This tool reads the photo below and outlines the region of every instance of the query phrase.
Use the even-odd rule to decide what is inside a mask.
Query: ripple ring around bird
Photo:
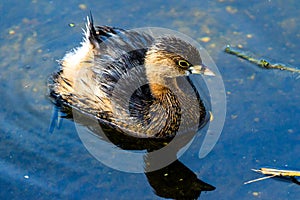
[[[179,150],[174,147],[178,133],[175,137],[168,145],[158,150],[148,153],[144,151],[129,151],[118,148],[115,145],[105,142],[109,140],[104,133],[100,136],[106,140],[101,140],[87,129],[75,121],[77,121],[76,112],[74,112],[73,116],[77,131],[79,136],[89,153],[95,157],[99,161],[107,166],[120,171],[134,173],[141,173],[153,171],[160,169],[175,161],[176,157],[169,155],[175,151],[177,151],[177,158],[179,158],[188,148],[192,143],[195,137],[187,144]],[[211,109],[210,110],[213,115],[213,119],[208,123],[205,136],[199,150],[199,158],[202,159],[211,151],[217,142],[221,134],[225,120],[226,112],[226,94],[222,77],[216,65],[205,49],[195,41],[186,35],[179,32],[163,28],[151,27],[144,28],[141,28],[129,30],[130,31],[141,32],[149,34],[154,38],[158,38],[164,36],[175,36],[195,46],[200,52],[202,60],[217,76],[212,77],[202,76],[208,90]],[[147,83],[146,78],[139,77],[139,82],[132,81],[132,87],[127,87],[126,93],[124,93],[124,85],[123,81],[127,78],[124,77],[119,80],[113,92],[112,98],[116,99],[120,99],[120,93],[122,96],[123,102],[129,102],[130,97],[134,90]],[[157,160],[156,164],[149,167],[145,167],[145,154],[152,159]],[[128,73],[135,76],[140,76],[138,68],[133,68]],[[191,79],[193,83],[197,84],[199,77],[192,76]],[[186,110],[188,105],[181,103],[182,110]],[[179,132],[184,131],[185,127],[180,125]],[[99,124],[97,120],[91,123]],[[136,49],[128,49],[128,52],[135,50]],[[175,91],[176,96],[181,94]],[[184,112],[182,117],[185,117]]]

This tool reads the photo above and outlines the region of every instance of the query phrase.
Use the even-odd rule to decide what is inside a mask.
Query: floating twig
[[[262,168],[258,169],[253,169],[251,170],[268,176],[264,177],[248,181],[243,184],[247,184],[263,180],[274,177],[281,177],[290,178],[292,182],[297,183],[295,184],[300,184],[298,180],[294,177],[296,177],[300,176],[300,171],[292,170],[283,170],[271,168]]]
[[[241,50],[242,49],[235,48],[229,45],[228,44],[224,50],[226,53],[234,55],[250,62],[262,68],[267,69],[276,69],[288,71],[295,73],[300,73],[300,69],[294,68],[295,67],[290,67],[284,64],[278,63],[270,63],[272,62],[265,60],[267,59],[259,58],[254,58],[254,55],[253,57],[252,53]]]

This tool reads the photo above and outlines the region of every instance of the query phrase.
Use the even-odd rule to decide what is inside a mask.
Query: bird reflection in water
[[[169,138],[139,138],[130,136],[111,127],[111,125],[104,123],[100,120],[96,124],[93,118],[71,108],[63,106],[59,108],[61,113],[62,111],[65,116],[64,117],[72,120],[73,116],[76,116],[76,123],[78,123],[85,128],[92,131],[92,134],[99,136],[98,139],[116,146],[123,150],[146,150],[144,157],[145,175],[155,194],[161,197],[175,199],[197,199],[200,195],[202,191],[211,191],[215,190],[215,187],[199,179],[196,174],[177,159],[176,155],[177,151],[188,143],[194,135],[194,133],[187,134],[180,136],[178,143],[173,146],[176,146],[168,151],[168,158],[174,161],[173,162],[162,168],[152,171],[152,167],[161,163],[165,156],[154,156],[150,153],[165,147],[173,140]],[[81,134],[91,135],[91,131],[81,131]],[[106,157],[110,158],[111,154],[107,153]]]

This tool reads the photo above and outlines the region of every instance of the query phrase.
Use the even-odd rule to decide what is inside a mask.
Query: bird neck
[[[170,94],[170,89],[165,86],[165,84],[157,83],[149,83],[151,92],[153,96],[157,99],[161,100],[165,99],[166,95],[167,97],[169,92]]]
[[[150,84],[150,88],[155,99],[155,103],[160,105],[161,108],[159,112],[164,112],[164,116],[166,116],[165,121],[165,123],[163,127],[160,131],[154,135],[157,137],[162,137],[171,136],[171,137],[175,136],[175,135],[179,128],[181,121],[181,110],[180,103],[178,99],[174,93],[168,88],[164,85],[163,85],[156,83],[152,83],[154,84]]]
[[[176,78],[167,78],[162,76],[162,71],[161,73],[160,67],[155,66],[148,66],[147,64],[145,65],[146,71],[146,75],[150,88],[151,92],[153,96],[159,99],[163,97],[166,94],[170,92],[170,90],[169,88],[173,89],[174,87],[174,85],[177,89]]]
[[[181,109],[179,100],[175,94],[178,90],[178,87],[176,82],[176,78],[167,78],[162,76],[161,67],[154,65],[147,65],[147,61],[145,65],[146,70],[146,74],[148,81],[151,93],[155,100],[155,103],[160,105],[161,109],[159,112],[164,112],[164,114],[158,114],[165,116],[165,123],[163,127],[159,132],[155,134],[156,137],[175,136],[181,122]]]

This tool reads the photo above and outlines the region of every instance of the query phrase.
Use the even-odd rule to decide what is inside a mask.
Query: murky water
[[[300,18],[299,9],[300,5],[299,1],[255,1],[247,2],[218,0],[220,1],[200,1],[167,2],[151,1],[147,3],[123,2],[85,2],[49,1],[43,2],[37,1],[0,3],[1,24],[0,90],[1,94],[0,109],[0,199],[159,199],[165,186],[159,182],[159,174],[134,174],[117,171],[104,165],[89,154],[78,135],[73,121],[64,118],[60,127],[50,134],[48,130],[51,119],[53,107],[47,95],[47,80],[50,74],[58,69],[57,60],[61,59],[65,52],[78,45],[81,40],[86,15],[92,10],[96,24],[105,24],[128,29],[132,28],[152,26],[168,28],[187,34],[205,47],[215,62],[222,75],[227,95],[227,115],[222,135],[212,152],[200,160],[198,154],[201,143],[198,136],[188,149],[174,165],[176,169],[187,170],[187,176],[201,185],[200,180],[215,187],[214,191],[201,192],[200,199],[297,199],[300,188],[297,184],[271,179],[247,185],[242,183],[260,176],[249,169],[265,166],[300,168],[298,157],[299,145],[300,114],[299,75],[283,71],[269,71],[260,69],[255,66],[223,52],[225,44],[239,45],[260,55],[294,66],[300,66],[298,55],[300,41],[299,28]]]

